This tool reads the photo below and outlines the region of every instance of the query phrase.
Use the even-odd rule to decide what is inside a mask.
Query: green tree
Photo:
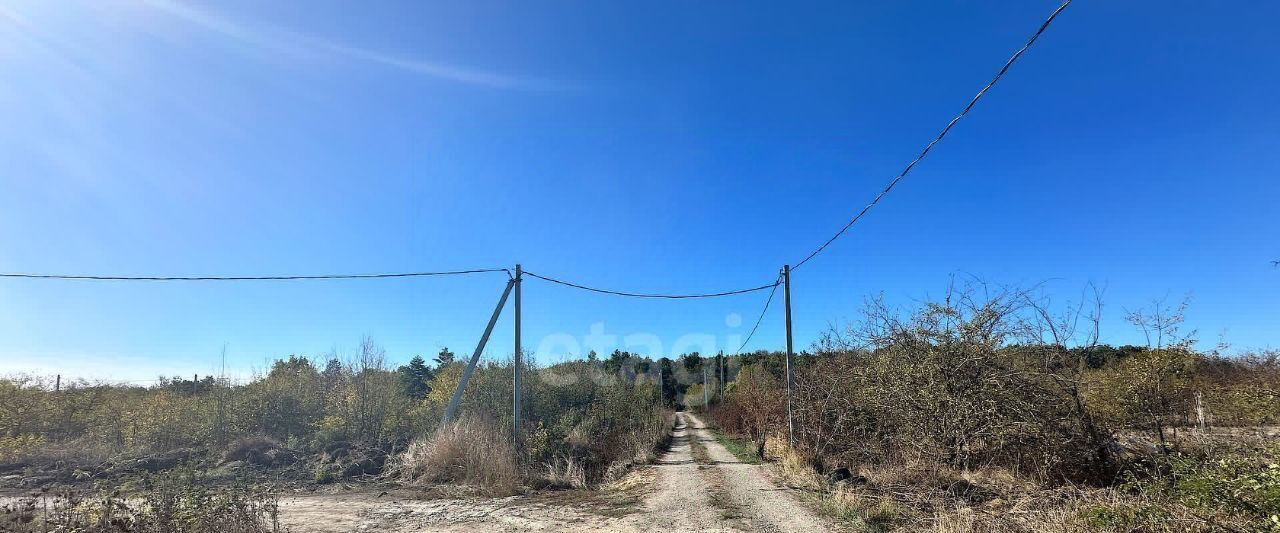
[[[330,358],[327,362],[325,367],[321,374],[321,378],[326,390],[332,389],[342,380],[343,374],[343,366],[340,360],[336,358]]]
[[[412,358],[407,365],[400,366],[397,370],[403,392],[405,396],[414,400],[421,400],[430,392],[429,382],[432,377],[432,371],[425,363],[424,359],[419,355]]]
[[[691,374],[696,374],[701,371],[703,361],[699,352],[693,352],[691,353],[683,354],[680,358],[681,363],[687,372]]]
[[[664,357],[659,360],[661,390],[664,401],[669,405],[674,405],[679,394],[681,392],[679,384],[675,378],[673,361],[670,358]]]
[[[455,361],[455,354],[446,347],[442,347],[438,355],[433,359],[437,364],[437,368],[445,367]]]
[[[605,361],[604,365],[605,371],[614,374],[620,372],[626,365],[631,356],[631,354],[627,352],[615,349],[607,360]]]
[[[250,401],[256,404],[255,415],[258,428],[267,434],[286,439],[306,434],[323,415],[324,399],[320,385],[320,374],[307,357],[291,356],[287,359],[275,361],[271,370],[264,379],[251,384]]]

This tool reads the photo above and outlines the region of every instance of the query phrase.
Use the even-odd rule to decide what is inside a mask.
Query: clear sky
[[[871,199],[1019,48],[1058,2],[414,2],[119,0],[69,1],[16,0],[0,6],[0,271],[127,275],[237,275],[404,271],[513,266],[598,286],[640,291],[698,292],[769,283],[783,263],[798,261]],[[1073,4],[992,92],[878,208],[793,278],[796,345],[806,348],[827,325],[855,317],[865,298],[879,293],[901,305],[942,293],[952,275],[975,274],[997,284],[1038,284],[1065,303],[1091,281],[1107,286],[1104,339],[1119,343],[1141,340],[1121,319],[1124,309],[1192,294],[1189,323],[1210,344],[1222,333],[1237,348],[1274,346],[1280,331],[1280,239],[1280,142],[1278,4],[1262,2],[1080,2]],[[209,373],[227,344],[229,366],[242,371],[287,354],[348,353],[366,333],[384,344],[394,362],[444,347],[470,353],[507,278],[500,273],[467,277],[360,281],[149,284],[0,280],[0,368],[136,380],[164,373]],[[546,362],[610,341],[666,355],[707,334],[722,349],[749,330],[765,298],[764,292],[710,301],[643,301],[588,294],[529,279],[524,290],[524,343]],[[773,306],[751,348],[782,348],[782,307]],[[500,322],[488,355],[510,356],[510,314]]]

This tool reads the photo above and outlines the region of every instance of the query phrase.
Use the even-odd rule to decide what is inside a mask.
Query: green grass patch
[[[723,446],[741,462],[749,464],[757,464],[761,463],[761,459],[755,454],[755,447],[748,439],[729,435],[723,432],[717,427],[709,427],[709,429],[716,438],[719,443]]]

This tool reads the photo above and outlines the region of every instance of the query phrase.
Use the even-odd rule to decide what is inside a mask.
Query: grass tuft
[[[518,493],[521,479],[515,450],[505,432],[474,418],[464,418],[453,423],[429,437],[413,442],[399,458],[394,468],[403,477],[412,481],[435,483],[460,483],[470,485],[490,495],[510,495]]]

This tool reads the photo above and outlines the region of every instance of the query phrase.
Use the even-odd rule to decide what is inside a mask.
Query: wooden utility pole
[[[792,323],[791,308],[791,298],[790,269],[789,265],[784,265],[782,273],[784,282],[784,293],[786,348],[785,358],[787,395],[787,418],[789,442],[793,447],[795,443],[793,415],[794,376]]]
[[[55,392],[60,392],[60,386],[61,378],[60,374],[56,374],[55,387]]]
[[[522,412],[522,350],[521,327],[521,292],[522,268],[520,264],[516,264],[515,269],[514,284],[514,359],[513,382],[513,438],[517,448],[521,443]]]

